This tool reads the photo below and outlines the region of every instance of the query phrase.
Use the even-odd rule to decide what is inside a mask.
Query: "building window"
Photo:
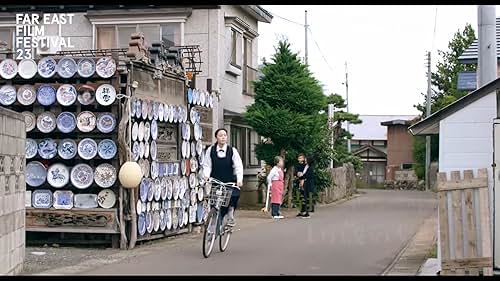
[[[242,34],[234,29],[231,28],[231,47],[230,45],[231,51],[231,61],[230,61],[232,65],[238,68],[241,68],[242,62],[242,55],[243,51],[242,40]]]
[[[401,165],[401,169],[404,170],[408,170],[413,168],[413,163],[402,163]]]
[[[253,129],[236,126],[232,125],[231,128],[230,145],[237,149],[241,157],[244,168],[253,168],[260,167],[260,162],[257,158],[255,151],[255,145],[260,143],[260,137]]]
[[[377,147],[386,147],[386,141],[384,140],[374,140],[373,143],[374,146]]]
[[[143,32],[145,37],[146,45],[150,47],[153,42],[157,42],[161,40],[169,47],[181,44],[181,23],[169,23],[167,24],[144,24],[110,25],[103,25],[97,26],[96,33],[97,34],[96,41],[96,46],[98,49],[117,48],[128,48],[131,34],[137,32]]]
[[[6,54],[6,52],[14,52],[14,46],[13,42],[14,32],[14,28],[0,28],[0,59],[11,58],[13,58],[13,54]]]
[[[252,66],[253,51],[252,48],[252,40],[248,38],[244,38],[243,59],[243,93],[254,96],[254,88],[251,82],[256,80],[258,71],[254,68]]]
[[[258,134],[254,130],[248,129],[247,128],[248,134],[248,140],[249,138],[248,145],[249,156],[248,159],[249,159],[248,164],[249,167],[259,167],[260,163],[257,157],[255,150],[255,146],[260,143],[260,138]]]

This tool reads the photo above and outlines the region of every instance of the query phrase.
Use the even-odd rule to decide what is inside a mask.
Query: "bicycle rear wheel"
[[[207,218],[207,220],[204,226],[204,230],[202,248],[204,258],[208,258],[212,252],[216,237],[217,237],[217,226],[218,212],[214,207],[210,212]]]
[[[231,235],[232,231],[225,226],[224,228],[224,232],[220,235],[219,242],[219,248],[221,252],[223,252],[227,249]]]

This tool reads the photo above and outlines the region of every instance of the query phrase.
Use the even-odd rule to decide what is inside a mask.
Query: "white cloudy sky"
[[[437,50],[446,50],[448,43],[458,29],[463,30],[466,23],[471,23],[477,34],[477,6],[435,6],[427,5],[387,6],[356,6],[282,5],[278,6],[262,5],[262,7],[275,15],[271,24],[259,23],[259,63],[263,57],[270,58],[274,52],[274,47],[278,39],[284,35],[290,42],[294,51],[299,51],[302,57],[304,53],[304,27],[279,18],[278,16],[300,23],[304,23],[304,10],[308,10],[308,21],[311,31],[309,35],[309,63],[314,74],[325,86],[327,93],[337,93],[345,96],[345,86],[341,84],[345,79],[344,62],[348,62],[350,112],[362,114],[414,114],[419,112],[412,106],[422,101],[421,92],[425,93],[427,86],[425,60],[426,52],[432,50],[433,70],[438,58]],[[434,37],[434,27],[436,8],[437,12],[436,31]],[[496,6],[497,16],[500,10],[500,6]],[[326,63],[321,54],[322,52],[330,67]]]

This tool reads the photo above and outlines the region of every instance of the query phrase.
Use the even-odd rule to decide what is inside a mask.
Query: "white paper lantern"
[[[119,178],[121,185],[125,188],[137,188],[141,181],[143,176],[142,171],[140,167],[137,162],[128,161],[121,166],[119,173]]]

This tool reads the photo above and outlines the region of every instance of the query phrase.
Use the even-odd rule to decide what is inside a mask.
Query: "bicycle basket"
[[[212,188],[208,197],[208,201],[211,206],[213,205],[217,205],[217,201],[219,201],[221,207],[228,207],[229,205],[230,200],[232,192],[232,188],[220,186],[215,187],[217,188]]]

